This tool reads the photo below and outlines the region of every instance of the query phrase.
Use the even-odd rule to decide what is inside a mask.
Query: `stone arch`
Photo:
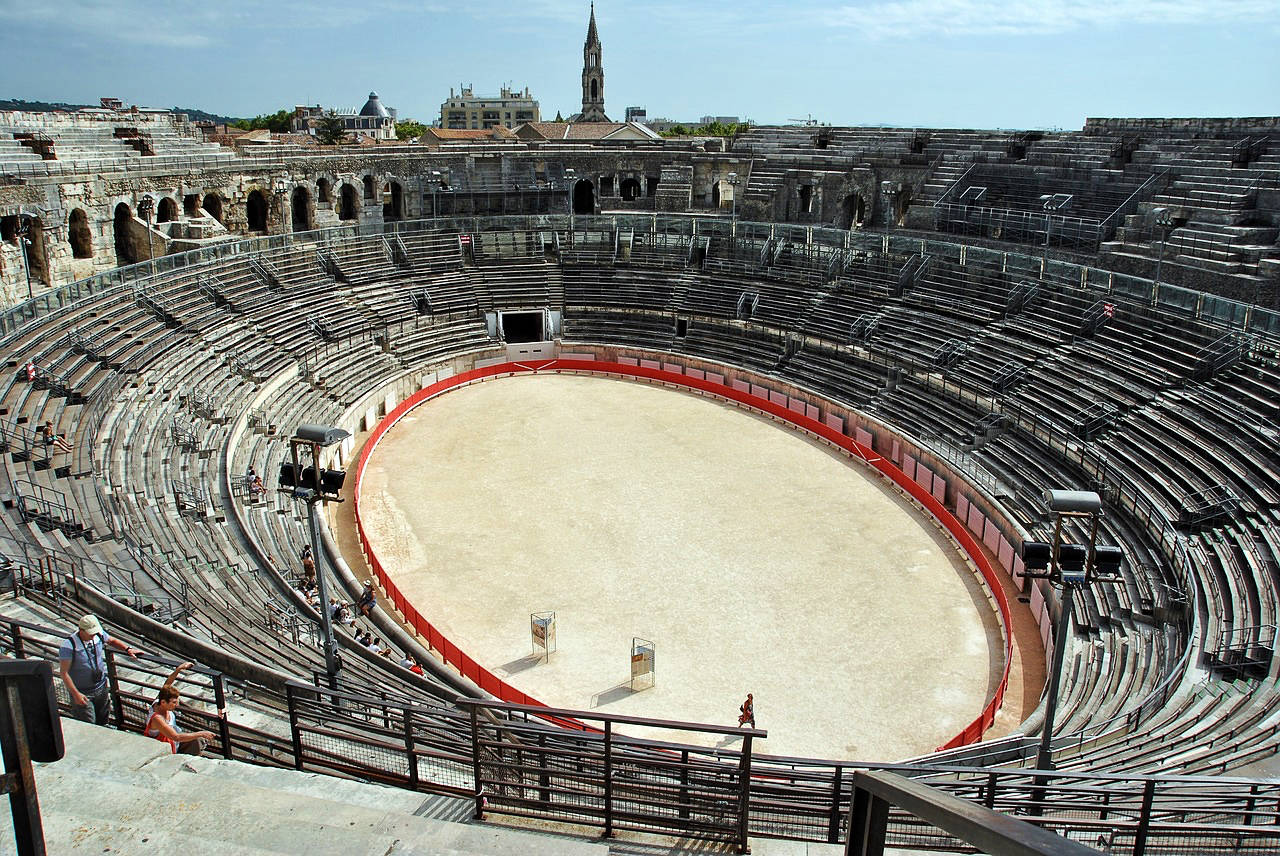
[[[330,180],[321,176],[316,182],[317,192],[317,201],[320,203],[332,203],[332,186]]]
[[[593,78],[590,83],[591,95],[591,100],[596,102],[599,98],[598,89],[598,80]]]
[[[292,196],[291,210],[292,214],[292,231],[297,232],[311,231],[314,227],[312,212],[311,197],[309,191],[304,187],[299,186],[294,189]]]
[[[14,221],[24,221],[27,228],[26,238],[27,242],[25,263],[27,267],[27,274],[33,282],[38,282],[47,285],[51,284],[46,250],[43,224],[39,217],[28,215],[21,215]]]
[[[641,197],[642,189],[639,180],[633,177],[628,177],[621,180],[619,187],[619,194],[624,201],[631,201]]]
[[[384,203],[383,208],[383,219],[389,221],[403,220],[404,215],[403,188],[398,182],[392,181],[384,185],[383,196]]]
[[[358,193],[354,186],[348,183],[344,183],[341,188],[341,193],[339,215],[340,220],[348,221],[358,219],[359,203]]]
[[[575,182],[573,192],[573,213],[578,214],[595,214],[595,189],[593,183],[586,179],[581,179]]]
[[[911,186],[904,182],[896,194],[892,197],[891,216],[893,224],[898,227],[904,226],[907,218],[907,214],[912,202]]]
[[[363,178],[364,198],[366,201],[375,199],[375,181],[372,175],[365,175]]]
[[[720,182],[716,181],[711,184],[711,208],[715,209],[719,209],[721,205],[723,197],[722,196]]]
[[[117,259],[117,264],[121,266],[136,263],[139,259],[139,254],[133,228],[134,215],[129,205],[122,201],[115,207],[113,220],[114,240]]]
[[[73,251],[73,257],[79,259],[93,258],[93,251],[92,234],[89,226],[86,212],[80,208],[76,208],[71,212],[68,223],[68,239]]]
[[[176,202],[170,197],[160,197],[157,207],[156,223],[161,223],[175,221],[178,216]]]
[[[248,231],[266,231],[269,207],[264,193],[259,189],[254,189],[249,194],[246,201],[246,218]]]
[[[812,184],[803,184],[798,187],[799,205],[799,213],[803,214],[807,214],[812,212],[814,192],[814,188]]]
[[[223,202],[221,197],[216,193],[209,193],[204,198],[202,207],[208,214],[220,223],[223,223]]]
[[[852,188],[843,199],[841,204],[839,224],[840,228],[847,229],[862,227],[867,222],[868,207],[864,198],[858,190]]]
[[[200,199],[198,194],[186,194],[183,199],[183,208],[184,216],[191,218],[199,216]]]

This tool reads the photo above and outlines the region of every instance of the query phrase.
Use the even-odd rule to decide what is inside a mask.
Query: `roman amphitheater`
[[[325,147],[272,143],[236,149],[207,142],[181,114],[0,114],[0,329],[9,371],[4,387],[3,642],[7,657],[50,660],[86,611],[145,655],[114,655],[109,674],[116,725],[136,733],[172,665],[187,660],[179,722],[215,734],[201,760],[166,759],[150,740],[66,723],[68,757],[37,769],[46,840],[56,853],[133,841],[281,850],[481,852],[877,852],[878,846],[959,852],[1272,853],[1280,849],[1280,702],[1274,646],[1280,597],[1280,119],[1090,119],[1079,132],[1029,132],[871,127],[757,127],[733,138],[583,142],[562,140]],[[154,790],[218,814],[142,821],[130,800]],[[355,603],[372,579],[377,607],[333,614],[323,598]],[[304,582],[301,548],[316,541],[319,597]],[[1060,491],[1098,499],[1101,507],[1066,508]],[[755,723],[737,724],[746,693],[755,694]],[[94,806],[76,795],[109,782]]]

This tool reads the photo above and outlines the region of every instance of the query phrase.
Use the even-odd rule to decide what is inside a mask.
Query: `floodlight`
[[[1102,504],[1101,497],[1094,491],[1080,491],[1049,489],[1044,492],[1044,497],[1051,511],[1062,513],[1077,513],[1096,514],[1101,510]]]

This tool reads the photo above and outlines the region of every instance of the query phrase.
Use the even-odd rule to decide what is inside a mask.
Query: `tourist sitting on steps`
[[[182,732],[176,727],[175,713],[180,703],[180,694],[173,682],[183,671],[192,667],[194,663],[184,662],[176,667],[161,688],[156,701],[151,705],[144,733],[148,736],[166,743],[170,746],[172,752],[193,755],[200,755],[215,735],[209,731]]]
[[[51,419],[47,420],[41,428],[40,432],[42,440],[45,446],[54,446],[59,450],[65,452],[69,452],[74,450],[74,444],[68,442],[62,437],[55,433]]]

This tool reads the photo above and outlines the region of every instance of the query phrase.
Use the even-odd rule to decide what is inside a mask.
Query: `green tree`
[[[324,145],[338,145],[344,142],[346,138],[346,131],[344,122],[332,108],[320,118],[317,133],[319,142]]]
[[[248,131],[265,129],[275,133],[286,133],[291,130],[293,114],[291,110],[281,109],[275,113],[259,115],[250,119],[242,119],[233,123],[232,126]]]
[[[415,120],[396,121],[396,135],[399,140],[406,140],[420,137],[427,131],[427,126]]]

